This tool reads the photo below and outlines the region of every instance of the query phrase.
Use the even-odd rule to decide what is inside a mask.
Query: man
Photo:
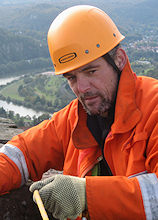
[[[69,8],[60,14],[53,22],[48,33],[48,42],[50,54],[53,62],[56,74],[63,74],[77,98],[63,109],[53,115],[51,120],[46,121],[16,136],[1,149],[0,160],[0,193],[19,187],[30,178],[34,181],[40,180],[44,172],[51,168],[62,170],[64,175],[59,175],[35,183],[29,188],[33,192],[38,189],[45,206],[57,219],[76,219],[84,210],[88,211],[91,220],[110,219],[145,219],[158,219],[158,183],[157,179],[158,155],[158,80],[146,77],[137,77],[132,71],[126,54],[119,44],[124,38],[110,18],[101,10],[92,6],[81,5]]]

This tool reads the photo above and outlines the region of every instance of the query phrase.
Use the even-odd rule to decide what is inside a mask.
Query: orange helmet
[[[60,13],[52,23],[49,29],[48,34],[48,45],[50,54],[55,70],[55,74],[63,74],[78,68],[100,57],[108,52],[112,49],[124,39],[124,37],[118,30],[116,26],[108,15],[103,11],[93,6],[85,5],[78,5],[67,9]]]

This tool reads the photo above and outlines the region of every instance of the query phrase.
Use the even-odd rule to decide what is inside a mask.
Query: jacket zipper
[[[100,156],[89,166],[85,169],[81,176],[81,178],[84,178],[89,171],[98,163],[103,159],[103,156],[102,155]]]
[[[82,174],[81,176],[82,178],[85,177],[88,172],[98,163],[102,160],[104,161],[104,163],[107,175],[105,176],[113,176],[112,172],[105,158],[104,153],[104,142],[102,142],[102,146],[100,146],[102,154],[102,155],[97,158],[90,166],[88,166]],[[106,141],[106,143],[108,138],[108,142],[110,140],[112,136],[111,131],[107,136]]]

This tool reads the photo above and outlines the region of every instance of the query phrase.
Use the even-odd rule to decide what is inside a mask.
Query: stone
[[[0,147],[1,147],[14,136],[22,132],[23,132],[23,130],[18,128],[17,127],[13,121],[9,119],[4,118],[0,118]]]
[[[42,218],[39,210],[37,206],[34,202],[32,198],[32,194],[29,190],[29,185],[25,185],[20,188],[15,190],[14,190],[7,194],[0,196],[0,219],[3,220],[42,220]],[[47,214],[50,220],[53,219],[54,219],[51,214],[52,213],[47,212]]]

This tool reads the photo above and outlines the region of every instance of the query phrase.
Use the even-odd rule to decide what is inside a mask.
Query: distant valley
[[[31,0],[28,1],[24,0],[0,0],[0,77],[3,77],[17,75],[21,75],[29,73],[37,73],[54,69],[49,55],[47,44],[47,31],[53,19],[65,8],[75,5],[77,1],[71,0],[47,0],[43,1]],[[137,61],[146,60],[150,61],[152,67],[157,63],[158,55],[157,51],[158,43],[158,15],[157,11],[158,5],[158,0],[126,0],[128,1],[120,0],[81,0],[76,4],[89,4],[100,7],[104,10],[111,16],[118,26],[120,30],[126,37],[123,44],[132,63]],[[140,74],[144,68],[135,68],[137,66],[132,64],[135,69]]]

